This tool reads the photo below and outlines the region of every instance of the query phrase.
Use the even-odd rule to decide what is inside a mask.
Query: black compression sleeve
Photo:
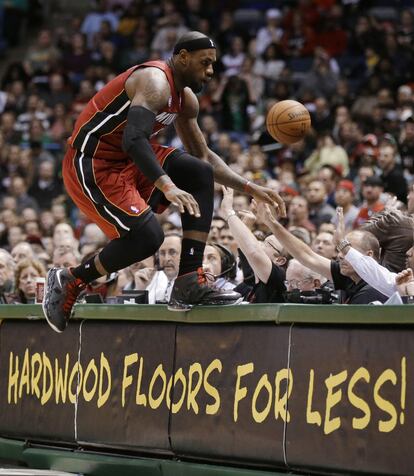
[[[124,131],[122,145],[124,151],[129,154],[137,166],[150,181],[155,182],[160,176],[165,174],[165,172],[157,161],[153,150],[149,142],[149,138],[152,133],[156,115],[151,111],[141,106],[132,106],[129,110],[127,118],[127,122]]]

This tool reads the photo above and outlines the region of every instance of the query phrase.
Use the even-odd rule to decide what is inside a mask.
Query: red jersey
[[[122,138],[129,107],[131,102],[125,89],[125,82],[137,68],[156,67],[164,72],[169,83],[171,94],[166,107],[158,111],[151,138],[155,136],[158,132],[173,122],[183,107],[184,103],[182,94],[178,93],[174,84],[172,70],[164,61],[150,61],[130,68],[112,80],[97,93],[88,103],[76,121],[73,132],[68,141],[71,147],[80,151],[87,156],[99,159],[122,161],[128,160],[129,156],[122,150]]]

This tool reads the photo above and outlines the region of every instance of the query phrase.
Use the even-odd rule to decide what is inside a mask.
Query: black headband
[[[174,55],[179,54],[180,50],[185,49],[188,51],[194,51],[196,50],[216,48],[215,44],[214,44],[213,40],[207,37],[203,37],[201,38],[179,42],[175,45],[173,53]]]

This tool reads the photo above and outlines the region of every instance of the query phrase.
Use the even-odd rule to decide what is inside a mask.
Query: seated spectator
[[[123,289],[127,290],[132,289],[148,291],[148,304],[166,303],[166,290],[169,294],[171,286],[168,286],[169,280],[165,272],[158,268],[157,258],[155,255],[147,258],[129,267],[129,270],[132,275],[132,281]]]
[[[335,214],[335,211],[332,206],[327,203],[327,193],[323,182],[319,180],[314,180],[309,183],[306,192],[306,196],[309,208],[309,219],[317,229],[323,223],[327,223],[331,222],[332,218]]]
[[[3,249],[0,249],[0,295],[2,295],[4,300],[6,295],[11,294],[14,290],[14,280],[15,262],[13,258],[10,253]]]
[[[295,237],[281,225],[275,217],[274,211],[267,205],[263,205],[259,204],[260,212],[264,214],[264,219],[271,232],[273,232],[276,237],[288,252],[305,266],[320,274],[333,283],[336,290],[343,291],[341,298],[341,302],[345,304],[368,304],[374,301],[384,302],[387,297],[380,293],[363,281],[351,265],[345,261],[341,249],[342,244],[338,247],[339,255],[339,262],[328,259],[315,253],[311,248]],[[351,243],[353,247],[358,249],[363,254],[374,257],[378,260],[379,254],[379,244],[377,239],[371,233],[363,231],[353,231],[345,235],[345,239]]]
[[[353,182],[349,180],[341,180],[338,184],[335,194],[335,200],[338,206],[343,209],[345,223],[345,227],[346,231],[352,230],[355,221],[359,213],[359,209],[353,204],[355,197],[355,188]],[[336,213],[333,217],[331,222],[335,225],[339,224]]]
[[[398,200],[406,203],[407,197],[407,184],[402,167],[397,162],[397,145],[395,140],[384,140],[386,141],[381,141],[379,151],[378,164],[382,171],[381,179],[384,185],[384,191],[396,196]]]
[[[11,255],[15,263],[18,263],[23,260],[28,259],[32,260],[35,259],[35,254],[30,244],[23,242],[22,242],[18,244],[11,250]]]
[[[404,214],[400,211],[395,209],[385,209],[373,216],[360,228],[371,233],[378,239],[381,249],[381,254],[380,263],[388,269],[397,273],[404,269],[406,260],[406,253],[413,245],[414,219]]]
[[[304,197],[300,196],[296,196],[291,200],[288,212],[288,228],[295,227],[300,227],[306,229],[308,232],[313,233],[316,231],[316,227],[309,219],[309,213],[308,202]]]
[[[362,184],[362,195],[364,199],[364,203],[360,209],[353,226],[354,228],[358,228],[364,224],[371,216],[383,210],[385,205],[380,200],[383,189],[383,183],[381,179],[377,176],[372,176],[367,178]]]
[[[286,295],[286,301],[289,302],[299,303],[303,301],[303,296],[307,297],[312,295],[317,290],[321,288],[328,281],[323,276],[308,268],[295,259],[290,259],[286,272],[286,277],[285,286],[287,290]]]
[[[62,267],[69,268],[78,266],[81,262],[79,254],[74,251],[62,249],[63,248],[59,247],[54,250],[52,259],[53,263],[53,267],[61,268]]]
[[[181,241],[182,239],[180,235],[176,233],[172,233],[166,235],[163,243],[159,249],[158,253],[159,257],[159,265],[167,277],[167,284],[163,292],[163,296],[161,302],[168,303],[174,282],[178,274],[181,250]]]
[[[20,176],[16,176],[12,178],[10,186],[10,193],[16,198],[17,208],[16,212],[21,213],[23,209],[28,208],[33,208],[37,211],[39,207],[36,200],[28,194],[28,187],[24,179]]]
[[[228,225],[239,247],[243,253],[255,275],[255,283],[252,289],[250,288],[246,289],[246,285],[242,286],[238,286],[234,289],[241,293],[248,301],[256,303],[284,302],[284,293],[286,289],[284,284],[285,276],[285,269],[287,262],[287,257],[280,243],[274,236],[270,236],[261,244],[250,230],[237,215],[232,207],[233,197],[233,190],[223,187],[223,200],[221,206],[221,211],[223,215],[227,219]]]
[[[46,271],[41,262],[34,259],[23,259],[16,264],[15,277],[15,284],[16,294],[11,298],[11,302],[15,303],[30,304],[35,303],[36,287],[36,278],[41,277],[46,277]]]
[[[237,270],[237,265],[236,260],[232,252],[225,247],[225,246],[215,243],[207,244],[204,252],[203,267],[209,278],[211,275],[211,285],[219,289],[233,289],[237,286],[235,281]]]
[[[336,145],[332,137],[328,134],[319,137],[318,141],[318,145],[316,149],[305,162],[304,166],[306,170],[316,173],[323,165],[331,165],[336,169],[340,169],[344,177],[349,173],[349,165],[347,153],[342,146]]]
[[[318,254],[325,257],[329,259],[336,259],[337,256],[336,245],[333,234],[326,232],[319,232],[316,236],[312,242],[311,248]]]
[[[41,210],[45,210],[49,208],[52,201],[63,193],[62,181],[57,177],[54,162],[50,161],[42,161],[38,166],[38,173],[28,192],[37,202]]]

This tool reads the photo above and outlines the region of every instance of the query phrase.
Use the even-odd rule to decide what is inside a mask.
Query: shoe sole
[[[47,293],[45,292],[43,298],[42,303],[42,307],[45,318],[48,324],[52,329],[53,330],[58,333],[62,333],[64,331],[59,329],[49,320],[46,309],[46,306],[48,299]],[[47,272],[46,281],[45,291],[48,287],[49,279],[51,278],[51,274],[53,270],[53,269]]]
[[[168,305],[167,309],[172,312],[176,312],[185,311],[183,312],[189,311],[195,307],[205,307],[214,305],[221,306],[226,306],[226,307],[240,304],[243,300],[243,299],[242,295],[239,299],[230,303],[226,303],[225,301],[220,303],[210,304],[202,304],[188,305],[185,307],[179,308],[181,307],[171,307]]]

